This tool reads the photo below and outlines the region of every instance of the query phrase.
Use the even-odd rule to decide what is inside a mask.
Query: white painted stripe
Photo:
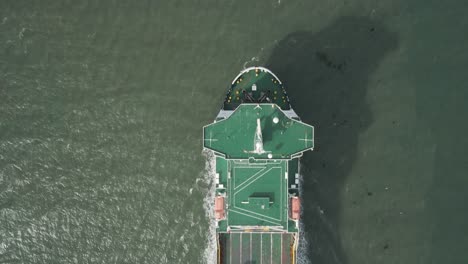
[[[252,233],[250,233],[250,262],[252,259]]]
[[[263,264],[263,254],[262,250],[263,246],[263,240],[262,238],[263,234],[261,233],[260,232],[261,238],[260,237],[261,241],[260,246],[261,244],[260,253],[260,264]]]
[[[273,263],[272,259],[273,255],[272,257],[273,253],[272,255],[273,251],[273,234],[270,235],[271,240],[271,244],[270,259],[270,263]]]
[[[280,234],[281,238],[281,264],[283,263],[283,236],[284,235]]]
[[[279,223],[272,222],[265,219],[262,219],[258,217],[252,216],[254,215],[249,215],[238,211],[234,209],[230,209],[230,211],[236,213],[244,215],[250,217],[260,220],[271,223],[272,224],[278,225],[277,224]]]
[[[244,233],[240,233],[240,248],[239,246],[240,254],[240,260],[239,258],[240,264],[242,264],[242,254],[243,250],[242,245],[242,234]]]
[[[239,188],[243,185],[245,184],[253,178],[257,176],[263,172],[264,172],[266,168],[267,170],[267,167],[264,167],[259,170],[259,171],[252,175],[247,179],[237,186],[234,187],[234,189],[238,189]],[[235,173],[237,168],[239,167],[235,167],[234,170],[234,175],[235,177],[237,173]],[[248,168],[251,169],[253,168]],[[270,169],[271,171],[271,168]]]
[[[268,173],[273,169],[282,169],[282,167],[271,167],[267,170],[265,172],[266,166],[265,168],[255,174],[238,186],[237,186],[236,190],[238,188],[245,183],[246,183],[249,181],[250,181],[247,185],[242,187],[241,189],[236,191],[235,194],[236,194],[244,189],[259,179],[264,176]],[[255,179],[251,180],[251,179],[255,176]],[[262,174],[259,174],[260,173]]]
[[[281,214],[279,219],[272,217],[268,216],[258,213],[242,208],[238,207],[235,207],[236,210],[240,210],[244,212],[245,214],[250,215],[248,214],[257,215],[255,216],[260,217],[271,220],[272,221],[277,221],[281,222]],[[277,225],[281,225],[281,223],[276,223]]]
[[[241,210],[247,213],[252,214],[263,217],[269,219],[277,221],[281,221],[283,216],[282,211],[281,209],[280,212],[280,217],[279,219],[251,211],[243,208],[237,207],[236,208],[235,203],[233,207],[239,210]],[[262,177],[271,170],[274,169],[280,169],[281,171],[279,175],[281,175],[283,168],[281,167],[273,167],[271,168],[261,175],[260,175],[255,179],[252,181],[247,185],[241,188],[241,190],[236,191],[233,196],[233,200],[235,200],[236,194],[243,190],[245,188],[249,185],[256,181]],[[282,194],[283,196],[283,180],[282,182],[280,178],[281,187],[280,196],[280,201],[283,202],[282,199],[283,199]]]

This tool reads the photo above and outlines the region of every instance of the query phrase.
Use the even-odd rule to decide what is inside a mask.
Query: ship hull
[[[215,171],[215,209],[217,240],[217,263],[279,263],[283,264],[296,263],[296,258],[299,239],[300,203],[300,158],[304,152],[313,149],[313,127],[302,122],[292,108],[283,84],[270,70],[260,67],[252,67],[241,72],[232,82],[220,111],[213,123],[204,127],[203,135],[204,141],[204,148],[214,153],[216,162]]]

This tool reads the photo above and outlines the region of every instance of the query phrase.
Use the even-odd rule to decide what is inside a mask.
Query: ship
[[[203,127],[203,148],[213,153],[215,161],[214,186],[214,214],[216,226],[217,264],[265,264],[274,263],[283,264],[296,263],[300,237],[301,195],[300,159],[303,153],[314,149],[314,127],[303,122],[292,108],[284,85],[274,73],[265,67],[251,67],[241,71],[233,80],[228,90],[221,108],[213,122]]]

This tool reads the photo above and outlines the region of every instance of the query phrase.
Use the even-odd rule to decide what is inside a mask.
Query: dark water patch
[[[347,258],[342,247],[339,232],[341,201],[341,191],[346,178],[349,174],[355,161],[359,134],[372,123],[372,114],[366,101],[366,93],[370,76],[387,53],[397,47],[397,36],[385,28],[380,22],[361,17],[342,17],[318,32],[299,31],[287,35],[274,49],[266,65],[279,76],[291,98],[292,106],[305,122],[315,126],[315,151],[303,156],[304,194],[304,220],[311,263],[348,263]]]
[[[402,67],[411,70],[411,85],[415,87],[416,95],[415,105],[417,116],[417,124],[426,134],[419,133],[418,137],[429,137],[428,144],[430,148],[418,150],[423,154],[429,153],[434,158],[424,166],[430,169],[425,173],[415,173],[410,176],[422,183],[431,183],[429,189],[425,193],[424,218],[417,219],[419,223],[429,235],[423,240],[419,238],[429,254],[426,263],[451,263],[455,264],[468,263],[468,207],[466,202],[468,198],[467,186],[468,156],[467,152],[468,144],[468,126],[465,120],[468,115],[468,106],[466,102],[468,95],[468,76],[466,72],[468,65],[468,54],[466,50],[468,36],[465,32],[468,21],[466,14],[467,2],[453,1],[432,1],[421,5],[416,2],[411,4],[412,8],[418,10],[418,21],[412,26],[416,29],[408,41],[408,57]]]

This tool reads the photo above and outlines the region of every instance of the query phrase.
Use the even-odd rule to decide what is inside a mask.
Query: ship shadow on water
[[[266,64],[284,83],[293,107],[304,122],[315,125],[315,151],[306,153],[302,159],[303,191],[303,219],[307,244],[307,255],[313,264],[344,264],[348,262],[339,237],[340,213],[343,203],[341,196],[346,179],[356,159],[359,134],[367,129],[372,122],[372,114],[366,100],[369,79],[386,54],[397,47],[397,35],[389,31],[380,22],[361,17],[342,17],[318,32],[303,31],[291,33],[277,44]]]

